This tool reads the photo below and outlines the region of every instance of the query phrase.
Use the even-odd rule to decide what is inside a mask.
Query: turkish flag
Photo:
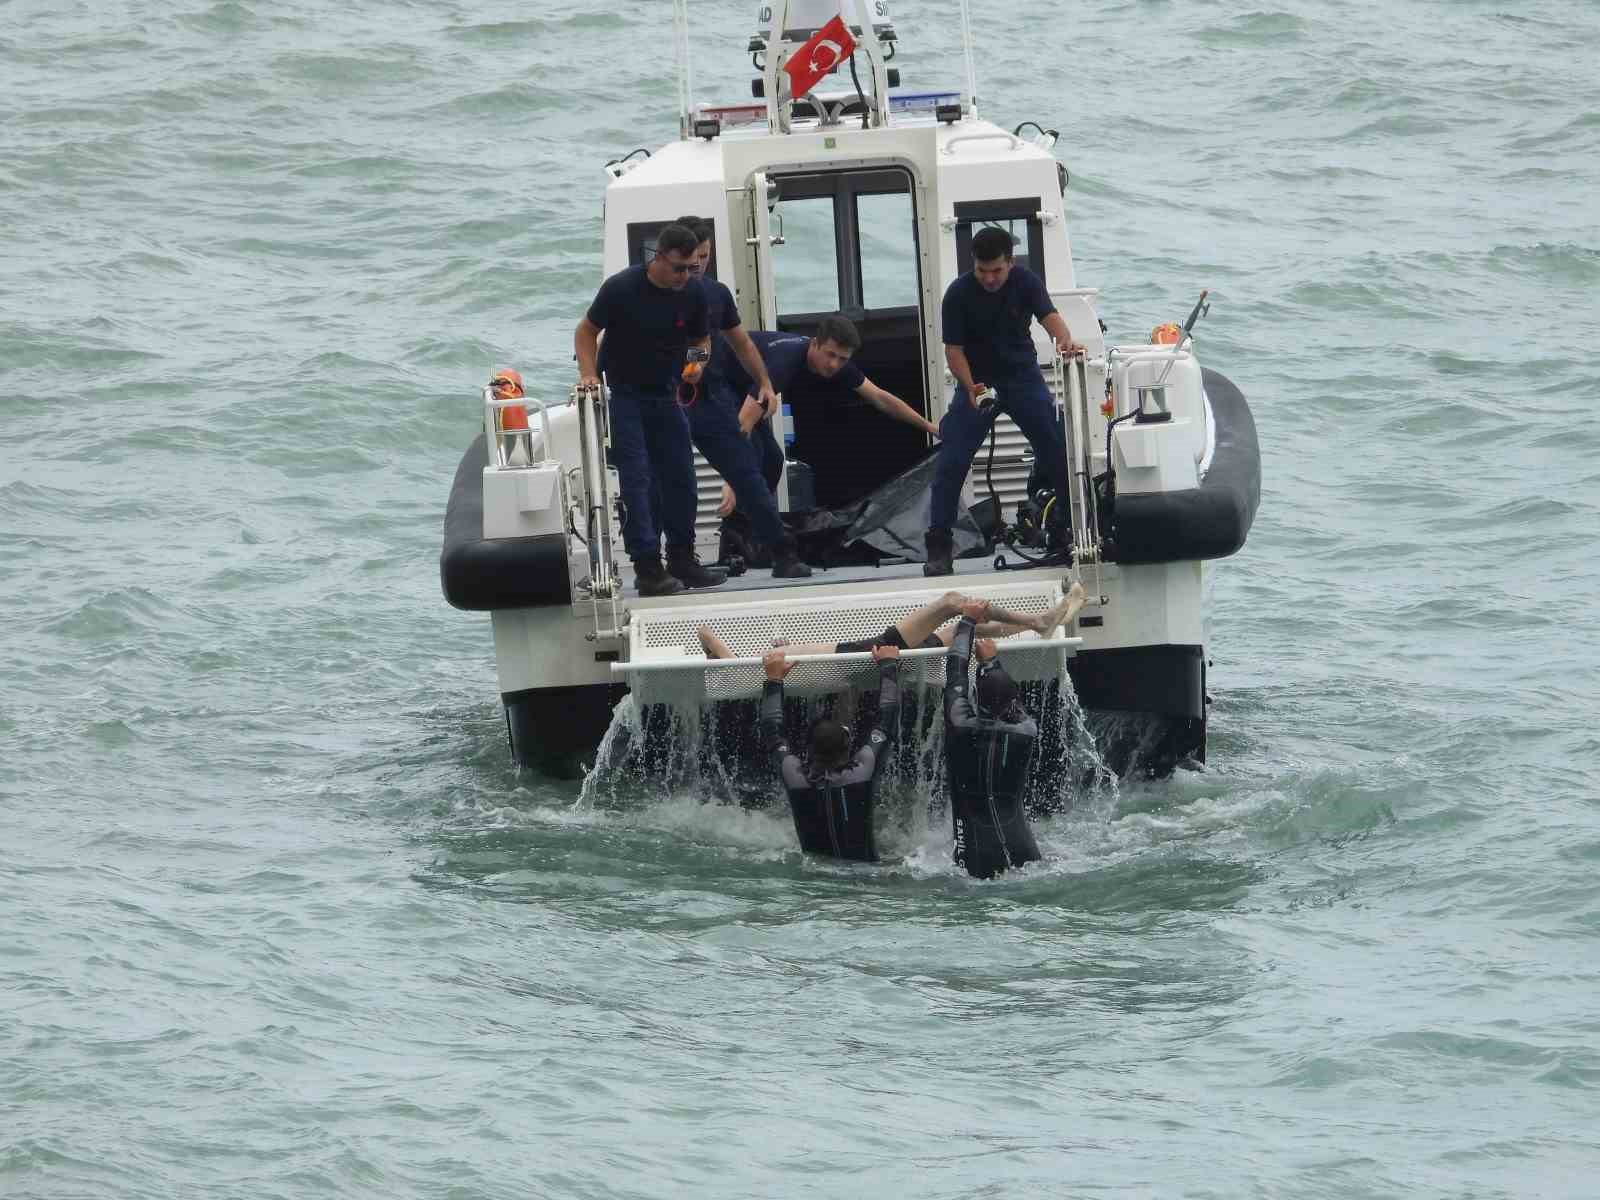
[[[783,65],[790,78],[792,95],[796,98],[804,96],[812,87],[853,53],[856,43],[842,17],[836,15],[796,51]]]

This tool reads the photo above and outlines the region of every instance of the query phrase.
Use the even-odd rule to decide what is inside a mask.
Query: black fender
[[[1229,379],[1215,371],[1203,368],[1203,379],[1215,426],[1215,444],[1210,467],[1198,487],[1177,492],[1115,496],[1107,532],[1111,545],[1108,559],[1125,564],[1145,564],[1220,558],[1234,554],[1244,545],[1260,502],[1261,473],[1259,448],[1253,415],[1242,393]]]
[[[487,464],[486,438],[480,433],[468,448],[457,469],[446,510],[440,568],[443,596],[453,607],[471,612],[571,603],[572,595],[565,534],[549,534],[520,538],[486,539],[482,536],[483,520],[482,474]]]

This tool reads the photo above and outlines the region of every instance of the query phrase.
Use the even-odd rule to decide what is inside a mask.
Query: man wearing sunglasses
[[[692,231],[674,223],[661,231],[649,263],[624,269],[605,281],[574,334],[580,386],[597,386],[603,371],[610,391],[611,460],[618,472],[624,515],[622,534],[641,596],[667,596],[689,588],[717,586],[726,576],[701,567],[694,554],[697,489],[688,421],[678,402],[678,387],[691,346],[709,355],[710,333],[706,292],[693,277],[698,239]],[[666,566],[661,558],[661,537],[666,534]]]

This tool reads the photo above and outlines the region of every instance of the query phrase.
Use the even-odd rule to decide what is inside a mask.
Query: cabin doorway
[[[853,359],[869,379],[925,416],[929,412],[919,242],[910,171],[900,167],[860,170],[809,172],[773,176],[767,185],[771,230],[770,274],[763,269],[764,313],[778,330],[811,337],[822,317],[841,313],[855,325],[863,340]],[[794,440],[789,456],[812,466],[818,506],[833,507],[861,498],[920,459],[929,447],[928,435],[879,412],[858,395],[832,387],[800,389],[784,398],[791,412]]]

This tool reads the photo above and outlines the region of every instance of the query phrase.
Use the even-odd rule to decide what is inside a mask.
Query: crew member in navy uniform
[[[726,364],[736,364],[749,393],[764,411],[777,405],[767,367],[741,321],[733,296],[726,286],[705,274],[712,254],[713,227],[707,220],[687,215],[677,222],[692,231],[698,240],[694,275],[706,292],[709,324],[715,343],[711,359],[701,379],[699,395],[687,410],[692,440],[735,497],[755,537],[768,548],[774,578],[802,578],[811,576],[811,569],[799,557],[795,541],[782,524],[774,492],[782,467],[782,452],[775,447],[769,427],[762,425],[763,440],[753,441],[748,430],[741,430],[737,413],[746,391],[736,394],[728,382]],[[771,453],[776,453],[776,474],[772,473]]]
[[[969,695],[968,668],[973,651],[975,625],[988,615],[982,602],[968,602],[948,650],[945,695],[945,749],[956,862],[974,877],[987,878],[1041,858],[1022,806],[1039,735],[1037,723],[1022,707],[1019,688],[998,661],[994,642],[986,638],[977,642],[976,706]],[[1086,600],[1081,585],[1075,584],[1068,594],[1065,618],[1069,622]]]
[[[792,753],[783,729],[783,679],[793,667],[780,648],[768,652],[763,658],[766,680],[759,721],[764,746],[776,765],[786,791],[801,849],[806,852],[854,861],[877,862],[873,828],[873,813],[877,787],[898,727],[899,699],[898,673],[900,648],[892,645],[878,645],[871,652],[880,676],[877,717],[864,745],[852,755],[850,728],[828,717],[818,721],[811,727],[808,759]]]
[[[1082,353],[1042,282],[1034,273],[1014,263],[1012,235],[1002,229],[987,226],[972,236],[973,270],[951,282],[941,304],[946,361],[958,387],[939,428],[942,444],[930,500],[930,527],[925,537],[928,557],[923,571],[930,576],[953,574],[953,529],[961,489],[975,455],[990,427],[990,414],[978,408],[972,399],[987,387],[995,391],[998,408],[1010,416],[1029,441],[1038,462],[1044,464],[1058,497],[1070,495],[1063,433],[1055,415],[1053,398],[1040,370],[1029,327],[1036,317],[1064,356]]]
[[[610,390],[611,463],[617,468],[625,511],[622,533],[641,596],[658,596],[725,583],[725,574],[702,568],[694,554],[697,489],[688,421],[677,397],[691,346],[708,355],[710,343],[706,292],[692,277],[697,240],[693,231],[671,224],[659,233],[656,249],[647,265],[626,268],[605,281],[574,334],[580,386],[596,386],[603,370]],[[661,557],[661,532],[668,548],[665,569]],[[658,499],[661,529],[657,528],[652,498]]]
[[[749,336],[759,350],[776,393],[780,395],[790,390],[832,389],[852,391],[883,414],[937,437],[939,429],[908,404],[875,384],[850,360],[863,343],[854,324],[842,315],[830,315],[819,319],[814,336],[757,330]],[[735,393],[745,399],[739,414],[741,427],[750,431],[764,415],[776,416],[776,405],[763,409],[750,375],[728,355],[719,363]]]
[[[776,394],[827,396],[828,392],[850,391],[887,416],[936,437],[939,429],[905,401],[873,383],[850,359],[862,344],[855,325],[839,314],[822,317],[813,336],[759,330],[748,335],[759,350]],[[753,377],[721,347],[712,362],[743,402],[738,411],[739,425],[758,450],[769,487],[775,489],[784,466],[784,456],[763,416],[777,416],[777,403],[765,404],[756,393]],[[743,507],[743,501],[725,487],[720,512],[725,518]]]

